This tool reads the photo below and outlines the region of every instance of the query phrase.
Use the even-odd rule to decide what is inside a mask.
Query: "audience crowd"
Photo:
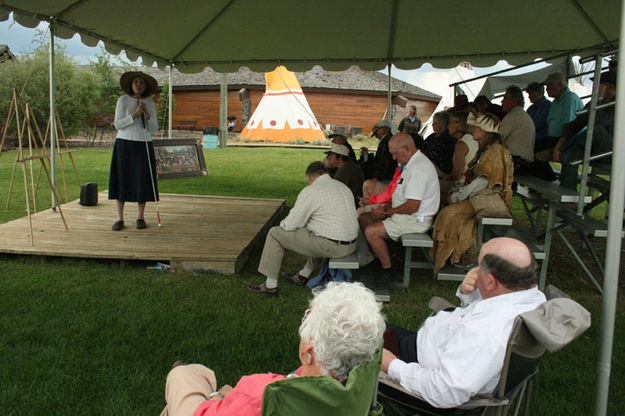
[[[536,287],[536,266],[529,248],[516,239],[496,238],[481,245],[477,235],[478,199],[500,207],[500,216],[508,216],[512,200],[515,175],[534,175],[549,182],[558,179],[549,162],[561,162],[560,185],[576,191],[578,167],[569,163],[583,157],[589,113],[575,114],[584,107],[580,98],[568,88],[568,81],[561,73],[552,73],[541,83],[506,87],[501,106],[480,95],[471,103],[465,95],[458,96],[452,108],[433,114],[432,134],[424,139],[420,136],[422,123],[413,104],[397,128],[385,119],[374,125],[372,135],[380,141],[374,154],[366,147],[359,148],[359,160],[344,133],[331,133],[332,145],[322,161],[312,162],[304,171],[309,185],[301,190],[288,216],[268,232],[258,268],[265,282],[246,287],[250,293],[278,297],[278,276],[298,285],[321,286],[301,324],[299,356],[302,366],[291,375],[258,374],[242,378],[235,388],[228,386],[218,389],[213,371],[199,365],[176,365],[167,378],[166,396],[167,404],[163,414],[260,414],[263,389],[268,384],[290,377],[326,374],[345,386],[351,369],[379,353],[384,323],[372,292],[387,288],[398,280],[393,271],[394,253],[387,240],[398,240],[403,234],[431,232],[433,245],[429,252],[435,274],[448,263],[468,271],[457,292],[462,307],[428,318],[416,333],[386,323],[381,369],[408,390],[423,398],[422,407],[455,408],[475,395],[492,393],[500,377],[508,338],[515,317],[542,304],[546,298]],[[614,128],[614,106],[601,107],[596,113],[591,146],[592,155],[611,151]],[[616,73],[605,71],[597,81],[600,104],[614,102],[616,94]],[[349,271],[329,269],[329,259],[356,256],[359,264],[358,283],[352,285]],[[285,249],[307,257],[305,265],[296,272],[280,273]],[[532,104],[525,110],[524,90]]]
[[[342,247],[340,253],[357,253],[360,279],[375,289],[387,287],[396,280],[392,265],[392,257],[386,239],[397,240],[403,234],[432,232],[433,245],[430,254],[435,274],[447,263],[466,269],[476,264],[478,246],[476,200],[489,201],[499,207],[499,216],[508,216],[513,194],[515,175],[534,175],[550,182],[557,178],[550,165],[550,161],[561,162],[561,186],[576,190],[578,167],[569,163],[583,157],[589,114],[575,115],[583,106],[581,100],[568,86],[567,78],[559,73],[552,73],[541,83],[534,82],[524,86],[511,85],[506,88],[500,105],[493,103],[485,96],[477,96],[474,102],[468,102],[466,95],[458,96],[452,108],[435,113],[432,118],[432,133],[424,139],[420,135],[422,124],[415,105],[409,106],[407,116],[401,119],[398,128],[385,119],[372,127],[372,136],[380,140],[375,154],[363,147],[358,161],[346,135],[342,133],[330,134],[333,144],[322,163],[329,173],[326,183],[341,183],[351,191],[356,211],[336,210],[323,214],[333,218],[326,223],[353,224],[352,215],[356,215],[358,226],[339,238],[333,238],[344,226],[320,229],[317,225],[321,211],[312,209],[322,198],[316,197],[303,208],[303,198],[299,198],[293,211],[306,213],[309,217],[301,218],[297,226]],[[597,110],[592,140],[592,154],[610,152],[612,145],[614,106]],[[616,94],[616,72],[603,72],[599,80],[599,101],[604,104],[613,101]],[[306,266],[297,272],[283,275],[296,284],[308,284],[315,264],[328,264],[319,259],[310,258]],[[268,274],[265,254],[258,270],[269,278],[257,293],[266,293],[277,286],[278,261]],[[349,279],[349,275],[333,274],[324,268],[322,273],[329,278]],[[283,223],[281,233],[297,231],[283,228],[290,223],[290,215]],[[524,90],[532,103],[526,112]],[[277,232],[272,230],[267,240],[266,249]],[[342,257],[336,250],[323,258]],[[351,218],[337,218],[340,214]]]

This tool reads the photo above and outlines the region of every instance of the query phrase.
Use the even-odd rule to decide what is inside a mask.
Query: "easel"
[[[63,154],[68,154],[79,186],[81,185],[80,179],[77,170],[72,154],[72,152],[69,148],[60,119],[58,112],[55,111],[55,117],[56,121],[55,125],[56,149],[59,156],[60,168],[61,168],[63,183],[65,194],[65,203],[69,202],[69,198],[66,180],[64,172]],[[50,119],[49,117],[43,142],[43,148],[45,148],[47,144],[48,134],[50,126]],[[59,138],[61,138],[64,144],[65,151],[60,151]],[[60,135],[58,134],[60,129]],[[39,174],[41,173],[41,168]]]
[[[43,169],[48,179],[48,183],[53,193],[55,202],[55,209],[58,209],[66,230],[68,230],[67,224],[59,204],[55,186],[52,183],[49,171],[45,163],[45,159],[49,160],[50,155],[43,152],[45,142],[41,140],[41,134],[35,122],[34,123],[40,138],[39,142],[42,146],[41,151],[38,145],[32,127],[35,117],[28,103],[24,106],[16,90],[13,89],[12,99],[4,130],[0,144],[0,156],[5,141],[8,128],[12,120],[13,116],[15,117],[18,140],[18,150],[14,164],[9,189],[7,204],[8,209],[16,173],[17,163],[21,164],[24,182],[26,207],[28,213],[31,245],[34,245],[34,239],[31,214],[28,184],[29,183],[26,171],[26,162],[29,162],[30,179],[30,183],[34,206],[35,214],[36,212],[36,195],[39,184],[39,180],[41,169]],[[36,186],[35,186],[33,170],[33,160],[40,160],[41,164]],[[28,155],[24,154],[23,146],[25,133],[27,134],[28,140]],[[23,117],[20,124],[20,113]],[[36,154],[33,154],[33,147],[34,147]],[[65,184],[65,178],[63,173],[63,180]]]

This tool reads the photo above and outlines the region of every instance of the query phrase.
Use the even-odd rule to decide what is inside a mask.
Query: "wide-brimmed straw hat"
[[[142,95],[142,99],[148,97],[152,95],[156,92],[158,88],[158,84],[156,80],[151,76],[143,72],[139,71],[130,71],[123,74],[120,79],[120,85],[123,91],[132,96],[134,93],[131,87],[132,82],[135,78],[140,77],[144,79],[146,85],[146,89]]]
[[[500,123],[496,120],[482,114],[474,115],[473,113],[469,113],[467,120],[467,126],[473,126],[481,128],[485,132],[495,133],[500,134]]]

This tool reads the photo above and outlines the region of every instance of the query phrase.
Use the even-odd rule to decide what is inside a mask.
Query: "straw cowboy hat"
[[[123,91],[129,95],[133,95],[134,93],[131,88],[131,83],[136,77],[140,77],[144,80],[146,85],[146,89],[142,95],[142,99],[148,97],[152,95],[157,91],[158,85],[157,81],[151,76],[145,73],[138,71],[130,71],[123,74],[120,79],[120,85]]]

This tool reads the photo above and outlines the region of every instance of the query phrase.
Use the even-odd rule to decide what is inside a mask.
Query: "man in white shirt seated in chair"
[[[534,309],[547,300],[537,287],[536,264],[528,247],[520,241],[509,238],[494,238],[483,244],[478,260],[479,266],[469,271],[455,294],[461,299],[461,306],[451,311],[441,311],[427,319],[416,334],[389,324],[387,328],[392,335],[397,335],[396,349],[400,358],[385,348],[382,361],[382,370],[405,388],[414,393],[436,408],[451,408],[467,402],[473,395],[492,393],[498,383],[503,365],[509,336],[515,319],[518,315]]]

